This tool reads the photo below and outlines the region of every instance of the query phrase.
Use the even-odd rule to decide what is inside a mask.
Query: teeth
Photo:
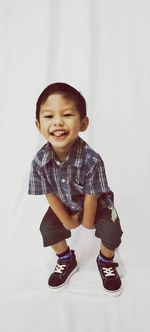
[[[58,130],[60,131],[55,131],[51,133],[53,135],[59,137],[67,133],[67,131],[65,131],[61,130],[63,131]]]

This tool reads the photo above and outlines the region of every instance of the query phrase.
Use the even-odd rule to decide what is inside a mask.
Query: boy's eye
[[[68,113],[63,115],[66,117],[69,117],[74,115],[72,113]]]
[[[44,116],[44,118],[53,118],[53,116],[51,115],[48,115]]]

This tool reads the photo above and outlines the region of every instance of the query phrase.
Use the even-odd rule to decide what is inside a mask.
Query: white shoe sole
[[[120,295],[121,295],[122,291],[122,287],[121,286],[118,290],[114,291],[110,291],[103,287],[104,294],[108,296],[116,297]]]

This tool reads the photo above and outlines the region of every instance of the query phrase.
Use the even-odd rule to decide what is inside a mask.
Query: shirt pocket
[[[84,188],[83,184],[80,183],[75,180],[73,184],[73,190],[74,188],[76,192],[83,194],[84,192]]]

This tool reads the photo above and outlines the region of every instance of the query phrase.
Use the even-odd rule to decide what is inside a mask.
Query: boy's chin
[[[73,137],[69,137],[69,134],[66,134],[68,135],[64,135],[62,138],[62,136],[58,137],[51,136],[48,141],[53,145],[59,145],[63,144],[61,145],[65,144],[63,145],[68,144],[66,145],[70,144],[73,144],[76,140],[78,137],[78,136]]]
[[[55,147],[57,148],[58,147],[66,148],[65,147],[67,148],[68,146],[72,146],[78,137],[75,138],[71,140],[63,139],[65,140],[49,140],[49,142],[52,146],[52,147],[56,148]]]

